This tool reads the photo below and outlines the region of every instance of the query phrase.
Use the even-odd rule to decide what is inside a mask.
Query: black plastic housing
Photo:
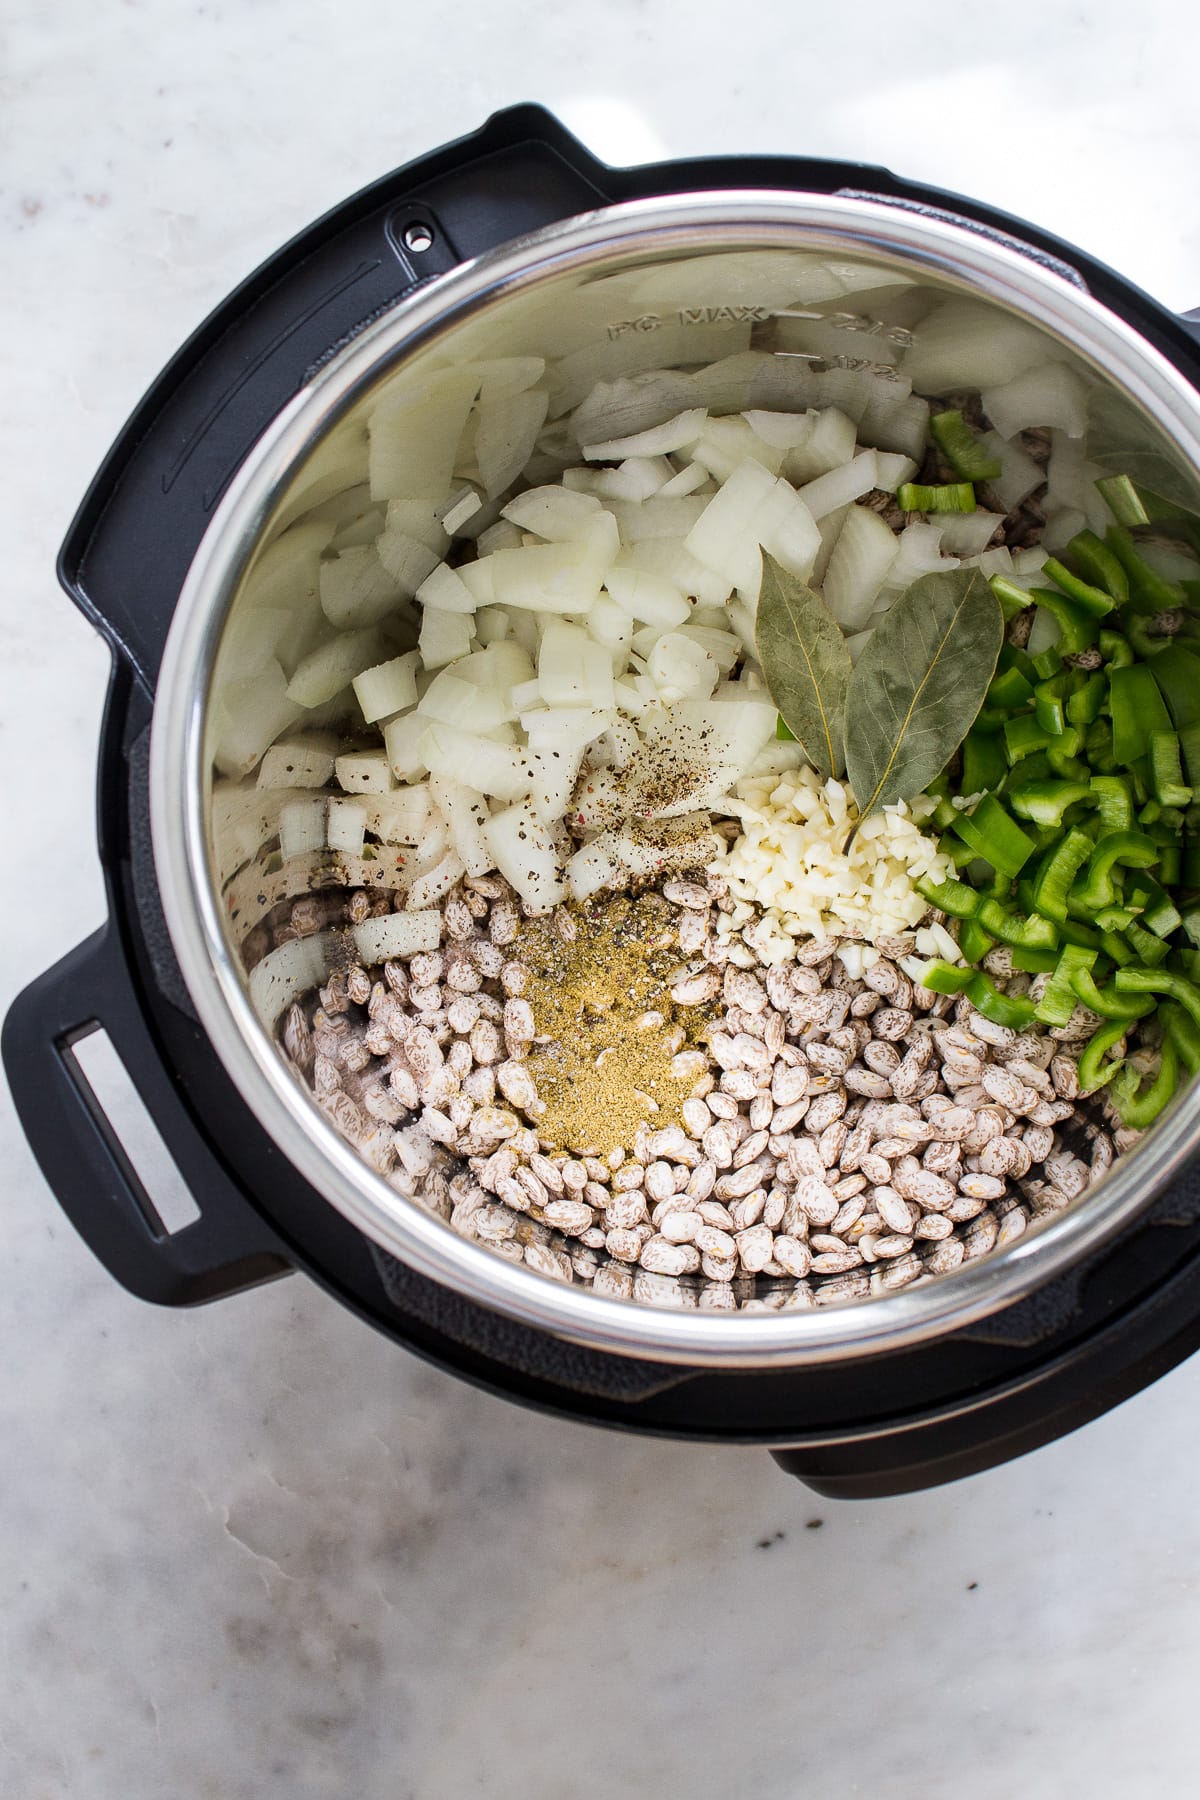
[[[826,1495],[852,1497],[905,1491],[976,1472],[1072,1430],[1153,1380],[1200,1344],[1200,1180],[1193,1169],[1147,1212],[1137,1229],[1061,1282],[977,1327],[921,1348],[817,1369],[733,1375],[644,1363],[578,1349],[489,1313],[404,1268],[358,1233],[302,1178],[254,1119],[197,1022],[162,919],[150,844],[146,776],[155,679],[180,588],[216,503],[245,456],[283,406],[338,347],[423,280],[508,239],[614,201],[686,191],[758,187],[817,193],[852,192],[953,218],[1071,272],[1200,385],[1197,327],[1053,236],[972,201],[902,181],[883,169],[799,158],[709,159],[617,169],[599,163],[545,110],[525,105],[494,116],[480,131],[384,178],[319,219],[255,272],[192,335],[146,395],[100,468],[66,539],[58,567],[64,588],[113,648],[113,667],[98,761],[98,838],[109,903],[109,925],[24,990],[5,1021],[3,1055],[20,1118],[49,1184],[92,1251],[133,1294],[167,1306],[202,1303],[298,1268],[394,1340],[494,1392],[568,1417],[665,1436],[772,1447],[783,1466]],[[80,1075],[71,1046],[99,1024],[109,1032],[202,1210],[195,1223],[169,1235]]]

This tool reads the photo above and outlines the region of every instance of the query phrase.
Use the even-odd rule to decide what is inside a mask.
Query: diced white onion
[[[1057,427],[1072,437],[1081,437],[1087,428],[1087,387],[1081,375],[1062,363],[1044,363],[996,386],[986,387],[981,396],[984,410],[1002,437],[1011,438],[1019,431],[1035,427]]]
[[[368,966],[435,950],[441,939],[441,914],[436,908],[425,911],[410,910],[370,918],[351,928],[360,959]]]
[[[438,669],[467,654],[470,650],[472,633],[469,618],[460,613],[427,608],[422,613],[418,650],[425,669]]]
[[[353,678],[352,685],[360,706],[364,722],[371,723],[411,707],[417,699],[416,678],[418,652],[412,651],[365,670]]]
[[[324,847],[326,842],[325,830],[326,826],[327,800],[323,797],[289,802],[280,809],[279,820],[280,855],[286,861]]]
[[[847,635],[858,632],[865,626],[873,610],[884,582],[898,552],[897,538],[881,518],[870,509],[852,505],[846,515],[825,574],[822,595],[832,614]]]
[[[819,477],[799,488],[799,496],[814,520],[819,521],[832,512],[857,500],[878,486],[876,456],[874,451],[863,451],[846,464]]]
[[[694,443],[702,431],[707,416],[705,407],[686,409],[657,425],[633,434],[600,442],[582,444],[582,453],[586,461],[615,461],[632,456],[653,456],[671,453]]]
[[[322,788],[333,774],[336,739],[329,733],[308,733],[279,739],[265,754],[258,769],[257,784],[258,788]]]

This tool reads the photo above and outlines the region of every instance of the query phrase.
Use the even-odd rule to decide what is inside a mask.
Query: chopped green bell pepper
[[[1064,562],[1085,580],[1112,597],[1120,605],[1129,598],[1128,578],[1119,560],[1097,535],[1089,530],[1084,530],[1071,539],[1063,553]]]
[[[1161,1044],[1158,1070],[1150,1081],[1143,1086],[1134,1064],[1126,1063],[1112,1082],[1110,1096],[1126,1127],[1141,1129],[1148,1127],[1160,1114],[1173,1096],[1178,1082],[1179,1060],[1174,1042],[1168,1033]]]
[[[988,898],[980,903],[977,915],[980,925],[1001,942],[1020,947],[1052,949],[1058,944],[1058,933],[1053,922],[1036,914],[1022,916],[1012,912],[998,900]]]
[[[969,481],[952,484],[916,484],[909,482],[898,487],[896,498],[901,510],[908,512],[918,511],[930,513],[968,513],[974,511],[976,505],[974,487]]]
[[[1041,781],[1024,783],[1010,791],[1007,796],[1013,811],[1020,817],[1039,825],[1062,827],[1067,812],[1074,806],[1089,804],[1094,799],[1089,782]]]
[[[1061,1027],[1067,1025],[1078,1001],[1072,985],[1073,975],[1080,969],[1090,969],[1096,958],[1096,951],[1072,944],[1064,944],[1052,976],[1036,1006],[1036,1017],[1048,1026]]]
[[[1111,669],[1130,666],[1134,660],[1133,653],[1126,639],[1121,633],[1106,630],[1102,630],[1099,635],[1099,647],[1102,656]]]
[[[1171,720],[1151,669],[1142,663],[1110,671],[1109,681],[1114,753],[1119,764],[1129,766],[1149,753],[1151,733],[1158,730],[1171,730]]]
[[[977,916],[981,902],[981,895],[968,884],[952,879],[939,883],[923,878],[914,884],[918,892],[933,907],[952,917],[969,919]]]
[[[1051,580],[1086,613],[1098,618],[1112,611],[1116,603],[1112,594],[1080,578],[1055,558],[1049,557],[1043,565],[1041,572]]]
[[[1157,1016],[1189,1076],[1194,1076],[1200,1072],[1200,1025],[1176,1002],[1168,1001],[1160,1004]]]
[[[1154,1009],[1154,1001],[1146,997],[1122,993],[1113,984],[1100,989],[1090,968],[1078,967],[1071,974],[1071,985],[1077,998],[1088,1008],[1102,1018],[1131,1020],[1144,1016]]]
[[[1196,1024],[1200,1025],[1200,989],[1183,976],[1161,968],[1134,965],[1118,969],[1113,980],[1121,992],[1147,994],[1164,994],[1178,1003]]]
[[[1200,724],[1200,658],[1176,643],[1168,642],[1154,659],[1152,672],[1176,729]]]
[[[977,918],[967,918],[961,922],[958,936],[960,949],[965,960],[972,964],[978,964],[995,945],[995,939],[985,931]]]
[[[1106,532],[1105,543],[1124,568],[1129,581],[1130,597],[1127,606],[1139,612],[1154,612],[1179,606],[1183,598],[1182,591],[1176,584],[1168,581],[1149,566],[1139,554],[1129,529],[1121,525],[1114,525]]]
[[[979,440],[966,422],[961,411],[949,410],[932,415],[929,422],[930,433],[952,471],[965,482],[985,481],[1001,475],[1001,460]]]
[[[1132,786],[1127,777],[1115,775],[1097,775],[1092,777],[1089,784],[1093,798],[1099,809],[1099,825],[1101,834],[1106,836],[1112,833],[1133,829],[1133,805]]]
[[[1075,897],[1081,905],[1095,913],[1101,909],[1118,903],[1113,874],[1116,868],[1153,868],[1158,863],[1158,847],[1142,833],[1133,831],[1119,831],[1101,838],[1091,855],[1085,875]]]
[[[1034,1004],[1022,996],[1001,995],[983,972],[936,960],[928,965],[921,979],[924,986],[936,992],[947,994],[965,993],[979,1012],[993,1022],[1021,1030],[1027,1027],[1035,1017]]]
[[[1067,900],[1076,875],[1094,853],[1095,845],[1090,835],[1074,826],[1044,860],[1034,880],[1033,901],[1036,911],[1045,917],[1060,921],[1067,920]]]
[[[1096,617],[1057,591],[1040,587],[1031,590],[1030,599],[1039,608],[1054,617],[1060,628],[1060,634],[1053,647],[1061,656],[1080,653],[1096,644],[1098,636]]]
[[[998,735],[971,730],[963,741],[962,791],[967,795],[999,787],[1007,771],[1007,761],[1001,739]]]
[[[972,813],[960,813],[955,822],[955,830],[973,854],[986,860],[998,873],[1011,877],[1018,875],[1035,848],[1033,841],[1009,815],[993,794],[986,793]]]
[[[1126,1020],[1113,1020],[1101,1025],[1088,1041],[1079,1057],[1077,1075],[1080,1094],[1085,1095],[1096,1092],[1114,1078],[1124,1058],[1118,1057],[1106,1064],[1104,1060],[1106,1053],[1124,1039],[1130,1022]]]

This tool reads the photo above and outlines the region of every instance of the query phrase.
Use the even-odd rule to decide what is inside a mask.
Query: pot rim
[[[338,1133],[295,1082],[260,1024],[226,939],[209,866],[204,741],[208,689],[225,617],[253,549],[299,465],[323,435],[398,362],[479,310],[567,273],[608,271],[646,255],[741,249],[793,248],[888,259],[912,273],[987,299],[1046,328],[1155,420],[1200,479],[1200,412],[1195,391],[1173,364],[1120,318],[1047,261],[966,221],[853,196],[752,189],[674,195],[604,207],[500,246],[413,291],[334,356],[284,408],[252,449],[214,513],[179,596],[164,654],[154,706],[150,767],[152,840],[163,909],[179,965],[203,1026],[253,1114],[298,1171],[358,1229],[422,1275],[520,1323],[600,1351],[700,1368],[790,1367],[876,1355],[951,1333],[1007,1306],[1106,1243],[1145,1208],[1196,1147],[1200,1105],[1186,1094],[1086,1197],[1034,1232],[946,1277],[864,1301],[801,1311],[726,1314],[670,1309],[600,1297],[505,1260],[395,1192]]]

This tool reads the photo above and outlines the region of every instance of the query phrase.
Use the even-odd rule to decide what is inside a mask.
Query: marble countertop
[[[1057,1800],[1194,1792],[1193,1676],[1200,1650],[1195,1361],[1084,1431],[1007,1467],[934,1493],[856,1506],[818,1501],[761,1455],[634,1441],[532,1415],[441,1375],[383,1341],[299,1277],[187,1315],[155,1311],[128,1298],[93,1261],[49,1197],[1,1090],[3,1302],[0,1319],[0,1794],[13,1800],[599,1800],[607,1795],[912,1800]],[[55,587],[53,556],[77,500],[130,406],[191,327],[264,255],[350,190],[519,99],[541,99],[610,160],[734,150],[799,151],[882,163],[1028,216],[1122,269],[1171,306],[1200,302],[1200,226],[1192,181],[1200,149],[1187,5],[962,5],[914,20],[881,0],[825,10],[770,2],[745,15],[707,0],[531,0],[519,17],[481,0],[445,9],[348,1],[336,15],[315,0],[129,0],[119,7],[9,0],[2,23],[0,497],[9,572],[1,592],[0,724],[7,866],[0,1002],[101,921],[103,896],[92,849],[94,751],[108,656]],[[38,882],[36,845],[79,844],[66,880]]]

